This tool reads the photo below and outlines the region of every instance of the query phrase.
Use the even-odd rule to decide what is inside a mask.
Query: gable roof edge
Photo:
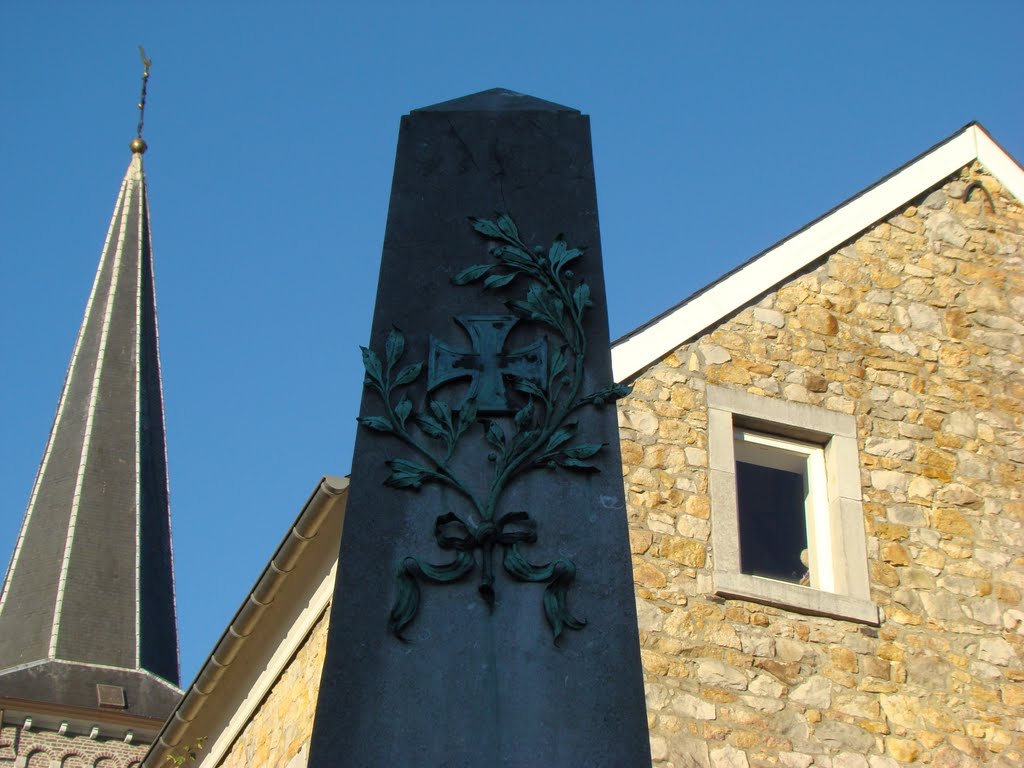
[[[210,732],[199,731],[203,739],[210,738],[200,762],[217,765],[240,733],[238,715],[242,723],[247,722],[298,647],[302,644],[333,595],[333,586],[322,587],[302,603],[288,603],[289,609],[297,611],[295,616],[277,614],[267,620],[266,615],[280,610],[284,601],[278,600],[278,594],[301,578],[308,578],[309,554],[315,539],[328,548],[328,560],[337,565],[337,539],[324,543],[323,534],[340,536],[350,478],[327,475],[322,477],[201,668],[163,725],[142,761],[143,768],[164,766],[174,750],[187,747],[197,734],[189,732],[195,721],[200,721],[210,701],[233,695],[232,679],[253,672],[253,668],[234,663],[245,646],[256,647],[262,663],[248,696],[243,696],[240,708],[228,711],[226,719]],[[265,628],[276,622],[285,634],[267,639]],[[334,580],[332,564],[330,571],[330,586]],[[291,629],[300,624],[299,631],[292,633]]]
[[[976,140],[977,147],[976,152],[978,161],[1018,200],[1024,201],[1024,169],[1018,161],[1014,158],[979,124],[975,123],[972,127]]]
[[[1024,200],[1024,169],[976,123],[970,124],[883,179],[847,200],[828,213],[769,248],[736,269],[686,299],[675,307],[615,342],[612,347],[613,376],[620,383],[738,309],[759,295],[848,240],[925,190],[977,159],[1018,199]]]

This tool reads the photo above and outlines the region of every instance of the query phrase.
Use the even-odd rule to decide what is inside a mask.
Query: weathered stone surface
[[[631,552],[634,554],[644,554],[649,550],[653,541],[653,536],[651,532],[646,530],[630,528],[630,540]]]
[[[647,698],[654,733],[666,739],[673,765],[702,764],[675,748],[681,739],[702,733],[714,751],[724,743],[745,754],[749,765],[811,768],[895,768],[910,761],[952,767],[988,764],[1024,764],[1024,564],[1019,545],[1024,518],[1024,405],[1024,361],[1020,345],[1024,316],[1024,208],[1008,195],[996,192],[996,210],[962,201],[967,179],[980,178],[989,189],[991,178],[976,166],[945,187],[915,200],[829,257],[820,267],[790,279],[746,309],[679,349],[640,378],[651,381],[621,403],[620,409],[655,414],[644,436],[624,426],[623,434],[646,450],[637,465],[649,469],[654,486],[630,497],[631,525],[654,536],[643,555],[668,578],[658,593],[656,611],[640,611],[652,623],[642,642],[653,650],[675,642],[690,674],[671,678],[680,691],[706,703],[687,705],[716,719],[686,718],[672,711],[665,697]],[[704,382],[855,416],[872,597],[885,616],[878,629],[712,595],[716,554],[710,535],[716,523],[710,491]],[[672,466],[671,482],[683,495],[672,498],[661,488],[665,462],[649,449],[660,441],[700,449]],[[676,609],[664,602],[674,590],[686,601]],[[682,410],[670,416],[658,410],[664,402]],[[662,428],[669,419],[687,427]],[[748,734],[762,728],[758,742]]]
[[[656,434],[658,430],[658,420],[654,413],[644,410],[633,410],[629,411],[619,411],[623,418],[620,422],[624,421],[623,425],[633,430],[636,430],[639,434],[648,436]]]
[[[665,536],[661,544],[661,553],[663,557],[680,564],[696,567],[701,567],[705,564],[706,556],[706,546],[701,542],[676,536]]]
[[[863,755],[850,752],[841,752],[832,759],[832,768],[869,768],[867,758]]]
[[[835,711],[864,720],[875,721],[879,720],[880,708],[877,697],[868,694],[852,693],[843,693],[833,697],[832,706]]]
[[[932,239],[942,241],[957,248],[962,248],[968,241],[970,236],[965,228],[949,213],[945,211],[937,211],[926,218],[925,229],[926,235]]]
[[[647,587],[654,588],[661,588],[667,586],[667,578],[664,572],[648,561],[639,558],[634,560],[633,567],[634,580],[636,584]]]
[[[947,688],[950,669],[950,665],[947,660],[941,657],[919,656],[914,656],[906,660],[907,677],[908,683],[927,689],[943,690]]]
[[[935,529],[944,533],[955,534],[966,536],[970,536],[973,532],[970,523],[964,515],[955,509],[942,508],[934,511],[932,521],[932,523]]]
[[[901,497],[905,494],[908,487],[910,479],[906,474],[891,470],[875,470],[871,472],[871,484],[874,489],[900,495]]]
[[[881,346],[906,355],[917,355],[919,347],[912,342],[906,334],[880,334],[879,341]]]
[[[959,506],[973,507],[979,505],[982,501],[981,496],[969,487],[961,483],[953,483],[940,489],[936,495],[936,500],[944,504]]]
[[[704,345],[699,348],[700,353],[704,360],[705,364],[710,365],[718,365],[731,361],[731,354],[725,349],[720,346],[714,345]]]
[[[801,668],[799,664],[794,662],[785,663],[770,659],[768,660],[758,660],[758,666],[771,674],[781,681],[790,685],[797,684],[801,679]]]
[[[838,322],[833,314],[821,307],[810,305],[802,305],[797,308],[796,316],[804,328],[809,331],[827,336],[834,336],[838,331]]]
[[[707,743],[705,740],[682,737],[678,737],[672,743],[670,752],[673,765],[682,768],[710,768],[711,764]]]
[[[712,720],[716,718],[716,705],[694,695],[682,693],[676,695],[671,702],[671,709],[675,712],[686,717],[698,720]]]
[[[829,709],[831,702],[832,682],[828,679],[820,676],[811,678],[791,691],[789,698],[807,707],[812,707],[818,709]]]
[[[815,726],[812,737],[822,744],[835,750],[857,750],[862,752],[872,748],[876,741],[871,734],[856,726],[848,723],[832,720],[823,720]]]
[[[891,722],[909,728],[913,728],[918,724],[920,701],[919,697],[900,694],[881,695],[881,706],[886,716]]]
[[[719,687],[737,690],[745,690],[748,686],[748,678],[742,671],[738,670],[723,662],[714,660],[700,660],[697,665],[697,677],[700,682],[711,687]]]
[[[920,745],[912,740],[891,737],[886,737],[885,742],[886,752],[896,760],[903,763],[911,763],[915,762],[920,754]]]
[[[656,764],[666,761],[669,756],[669,748],[667,739],[661,736],[651,735],[650,742],[652,762]]]
[[[746,753],[728,745],[710,750],[711,764],[712,768],[749,768],[749,763]]]
[[[753,312],[754,319],[777,328],[782,328],[785,324],[785,316],[781,312],[774,310],[761,307],[756,307]]]
[[[866,441],[865,450],[868,454],[887,457],[906,459],[910,459],[914,457],[915,453],[914,445],[911,440],[897,439],[891,439],[876,437],[871,437]]]
[[[979,643],[978,654],[979,658],[983,660],[999,666],[1007,666],[1016,658],[1019,664],[1020,658],[1014,648],[1007,641],[1000,637],[990,637],[982,639]]]
[[[968,755],[949,745],[938,748],[931,761],[932,768],[974,768],[978,766],[978,762]]]
[[[911,303],[907,305],[907,310],[909,314],[911,326],[914,330],[927,333],[938,334],[942,333],[942,326],[941,319],[937,311],[933,308],[924,304]]]
[[[780,764],[788,768],[809,768],[814,761],[813,755],[793,752],[780,752],[778,756]]]

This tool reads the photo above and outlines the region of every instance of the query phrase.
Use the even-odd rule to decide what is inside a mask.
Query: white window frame
[[[743,427],[734,427],[734,452],[736,461],[785,471],[802,476],[805,484],[804,512],[809,560],[807,564],[812,588],[833,592],[835,583],[830,541],[831,527],[827,509],[827,489],[824,451],[821,446],[766,434]]]
[[[871,601],[855,419],[851,416],[808,405],[760,396],[715,385],[707,385],[707,392],[714,587],[716,594],[760,602],[800,612],[879,624],[878,607]],[[742,573],[740,562],[739,516],[736,487],[736,447],[738,437],[763,449],[762,458],[774,452],[780,464],[785,454],[806,462],[812,508],[808,512],[808,544],[811,573],[811,587]],[[757,448],[740,447],[740,452]]]

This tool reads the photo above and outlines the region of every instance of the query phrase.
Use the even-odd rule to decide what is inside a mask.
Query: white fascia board
[[[331,602],[334,592],[338,560],[335,555],[327,573],[315,588],[306,605],[290,625],[282,639],[279,633],[274,633],[272,638],[277,645],[270,643],[259,657],[264,666],[249,690],[234,691],[240,699],[229,700],[226,708],[234,707],[233,713],[229,708],[227,722],[219,731],[209,735],[213,736],[212,744],[206,744],[198,768],[214,768],[221,765],[224,759],[249,722],[253,720],[265,698],[287,670],[289,663],[302,647]],[[194,725],[189,738],[197,738],[197,729]]]
[[[1019,201],[1024,201],[1024,169],[978,125],[970,127],[976,138],[976,152],[978,161]]]
[[[1018,199],[1024,199],[1024,171],[979,126],[971,125],[882,182],[855,196],[815,223],[782,241],[725,278],[680,304],[659,320],[616,343],[612,348],[613,376],[620,383],[743,306],[759,295],[882,219],[920,193],[977,159]]]

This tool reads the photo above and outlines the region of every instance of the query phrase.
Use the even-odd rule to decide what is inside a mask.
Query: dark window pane
[[[801,582],[807,571],[800,558],[801,552],[807,548],[807,536],[804,497],[804,478],[800,474],[758,465],[737,461],[736,470],[739,518],[741,569],[743,573],[797,583]]]

